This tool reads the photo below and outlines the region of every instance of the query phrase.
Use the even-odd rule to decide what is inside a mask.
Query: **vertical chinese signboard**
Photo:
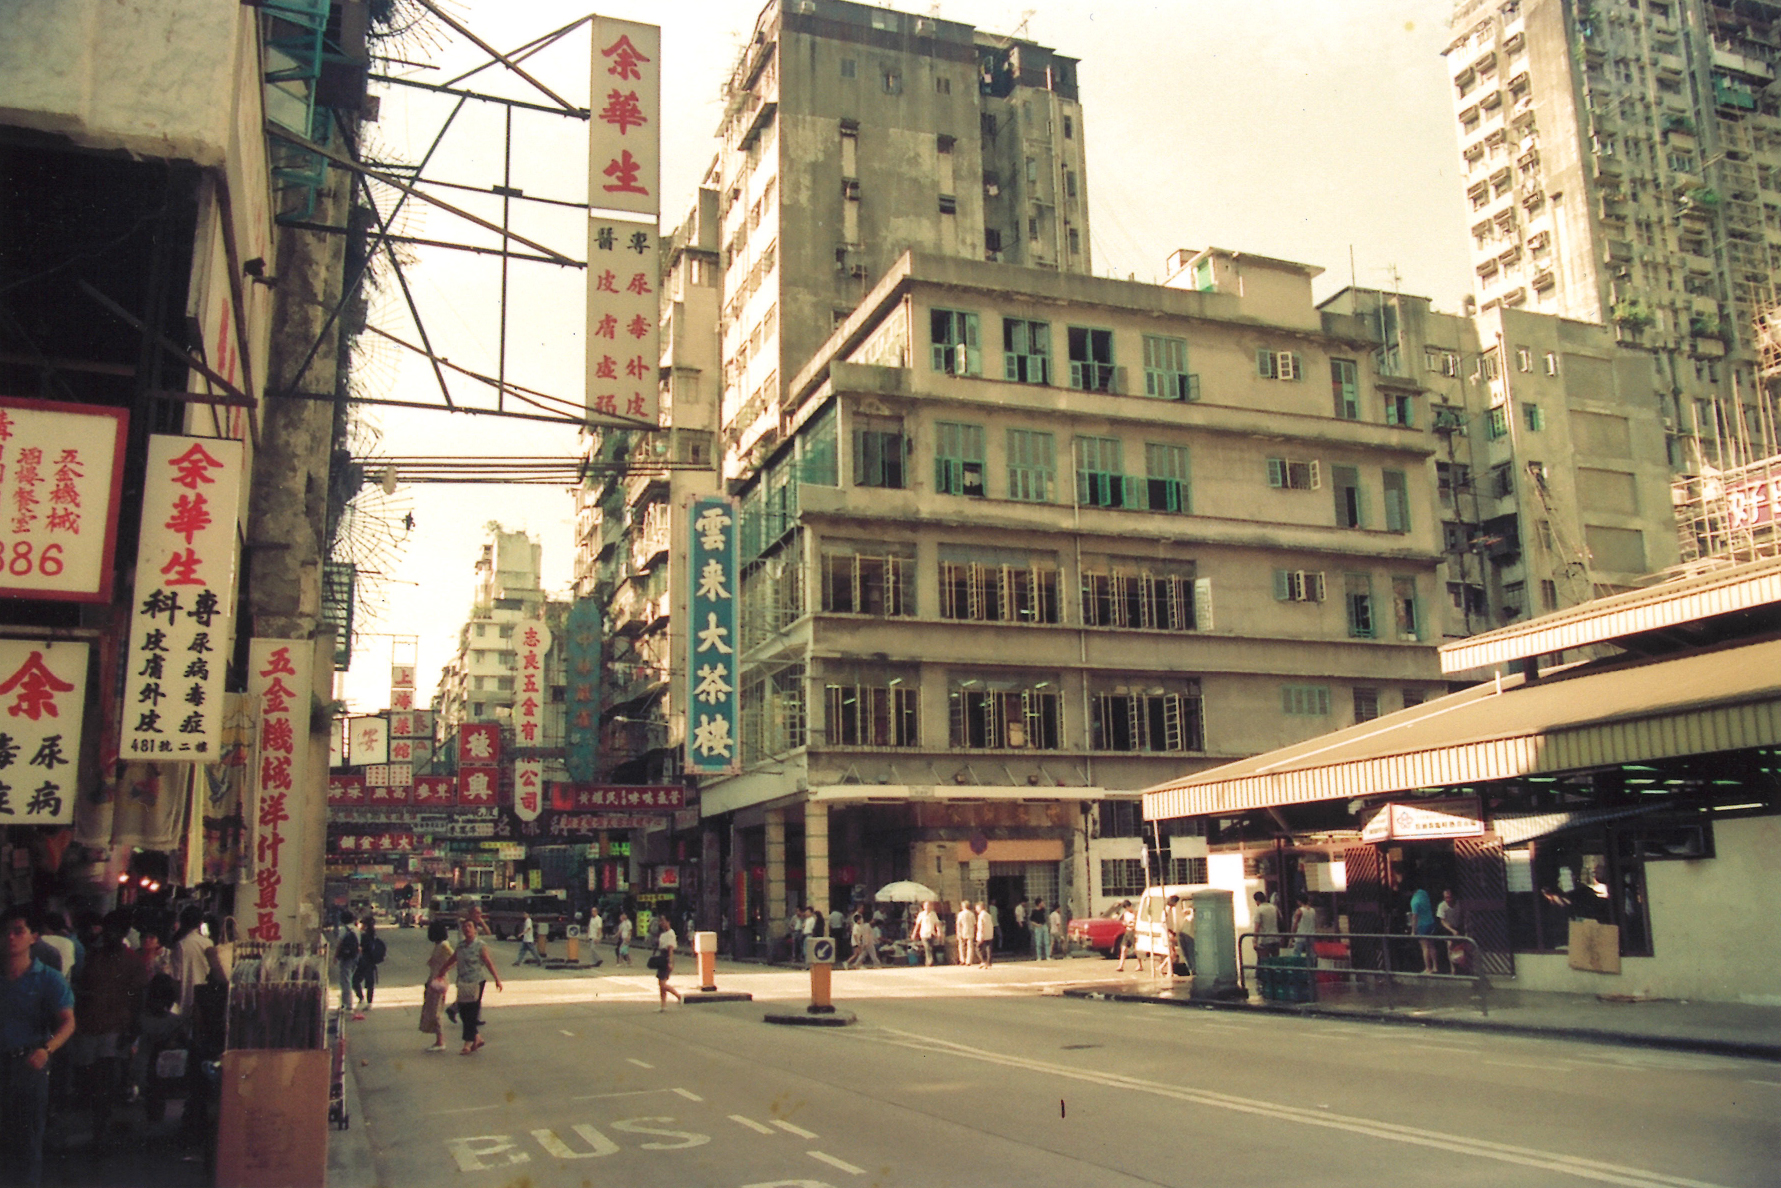
[[[566,702],[565,762],[570,779],[579,782],[591,782],[597,778],[601,632],[602,626],[600,605],[593,599],[578,599],[570,610],[565,626]]]
[[[86,643],[0,640],[0,723],[0,824],[66,825],[73,822],[89,654]]]
[[[0,596],[100,602],[111,599],[118,504],[122,479],[122,456],[128,421],[127,410],[27,400],[0,399]]]
[[[501,747],[500,727],[493,723],[469,723],[459,727],[458,780],[458,805],[466,807],[493,807],[499,804]]]
[[[544,795],[543,764],[541,760],[517,760],[514,766],[514,810],[517,817],[524,821],[535,821],[540,816]]]
[[[267,943],[301,938],[297,916],[301,878],[298,869],[300,848],[296,841],[307,784],[313,645],[303,641],[255,638],[250,641],[248,692],[258,700],[260,711],[257,780],[252,822],[254,834],[254,889],[248,936]]]
[[[638,216],[629,220],[593,213],[589,227],[588,306],[588,412],[654,423],[658,420],[657,380],[659,359],[658,246],[661,80],[660,28],[656,26],[598,17],[594,19],[590,135],[590,206],[594,212],[609,211]]]
[[[221,702],[235,597],[236,530],[243,455],[240,441],[155,435],[149,438],[129,652],[126,660],[121,749],[126,758],[208,760],[218,751],[222,723]]]
[[[517,654],[517,677],[513,707],[515,745],[520,748],[543,746],[542,732],[544,708],[549,696],[545,676],[545,663],[552,641],[551,633],[542,621],[528,620],[516,623],[513,637]]]
[[[689,577],[690,584],[687,655],[687,770],[701,774],[721,774],[739,770],[737,629],[735,506],[730,499],[706,495],[693,500],[690,508]]]

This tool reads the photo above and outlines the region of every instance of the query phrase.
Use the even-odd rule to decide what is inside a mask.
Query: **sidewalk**
[[[1319,986],[1319,1001],[1304,1003],[1267,1002],[1259,998],[1191,1001],[1192,979],[1145,978],[1064,989],[1067,997],[1378,1022],[1549,1037],[1781,1061],[1781,1006],[1675,1000],[1618,1001],[1604,996],[1521,990],[1494,982],[1483,1007],[1467,988],[1396,985],[1388,996],[1384,987],[1368,993],[1344,987]]]

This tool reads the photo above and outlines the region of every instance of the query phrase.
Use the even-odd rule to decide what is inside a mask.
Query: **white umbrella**
[[[879,890],[873,898],[883,902],[906,902],[937,901],[941,898],[936,891],[920,883],[908,880],[890,883]]]

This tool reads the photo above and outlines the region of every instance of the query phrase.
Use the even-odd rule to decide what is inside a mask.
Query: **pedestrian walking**
[[[988,969],[992,966],[996,921],[994,911],[987,902],[979,901],[976,905],[976,951],[982,968]]]
[[[588,927],[588,935],[591,946],[598,946],[603,940],[605,928],[604,919],[598,911],[589,912]]]
[[[492,977],[499,992],[504,988],[486,942],[481,939],[476,923],[467,917],[461,924],[461,941],[440,974],[456,968],[457,999],[450,1013],[461,1022],[463,1043],[460,1055],[469,1055],[481,1048],[485,1042],[479,1034],[480,1014],[486,982]]]
[[[634,922],[629,912],[621,910],[617,927],[615,955],[616,963],[628,966],[632,965],[630,954],[630,944],[634,931]]]
[[[1281,928],[1279,910],[1260,890],[1252,894],[1256,906],[1253,912],[1253,927],[1255,935],[1255,946],[1258,959],[1277,957],[1282,947]]]
[[[357,1000],[357,1008],[352,1016],[356,1020],[363,1020],[365,1016],[363,1012],[372,1004],[379,975],[379,967],[387,954],[387,945],[376,933],[375,920],[367,914],[363,923],[363,932],[359,946],[359,958],[354,970],[353,985]]]
[[[94,1146],[106,1141],[112,1107],[122,1100],[126,1062],[129,1055],[128,1037],[134,1033],[141,1000],[149,976],[143,964],[125,944],[130,913],[116,909],[103,918],[101,938],[89,951],[80,975],[75,980],[77,1029],[69,1047],[79,1096],[92,1107]]]
[[[1052,956],[1062,955],[1064,949],[1065,933],[1065,922],[1059,905],[1054,905],[1049,913],[1047,920]]]
[[[1118,963],[1116,967],[1117,971],[1123,971],[1128,955],[1135,955],[1141,972],[1143,967],[1141,955],[1136,954],[1136,915],[1130,899],[1119,905],[1124,930],[1118,945]]]
[[[934,946],[941,933],[941,925],[933,901],[924,901],[914,920],[911,931],[913,940],[923,953],[925,965],[931,966],[933,962]]]
[[[340,987],[342,1012],[349,1012],[353,1005],[352,979],[357,967],[360,951],[360,942],[355,919],[350,913],[341,912],[334,944],[334,957],[337,979]],[[189,1007],[189,1000],[182,985],[182,1007]]]
[[[851,934],[846,917],[840,908],[836,907],[831,909],[828,918],[828,933],[835,941],[837,959],[843,962],[850,956],[852,951]]]
[[[1032,947],[1035,960],[1044,961],[1050,958],[1050,934],[1047,911],[1043,898],[1035,901],[1030,915]]]
[[[976,913],[971,902],[965,900],[962,904],[955,921],[955,933],[957,940],[958,962],[962,967],[976,963],[977,936]]]
[[[42,936],[36,914],[27,904],[10,907],[0,917],[5,943],[4,979],[0,979],[0,1116],[7,1120],[0,1130],[0,1163],[14,1182],[29,1188],[38,1188],[42,1181],[42,1149],[49,1102],[49,1064],[56,1051],[68,1043],[76,1027],[73,994],[65,978],[32,956],[32,948]]]
[[[671,925],[665,925],[657,937],[655,951],[646,963],[656,974],[658,982],[659,1012],[664,1012],[667,995],[673,994],[679,1004],[684,1004],[684,997],[668,983],[673,971],[673,961],[677,948],[677,937]]]
[[[428,927],[428,938],[435,945],[427,960],[427,976],[425,981],[419,1028],[420,1032],[434,1034],[435,1042],[428,1051],[445,1052],[444,1027],[441,1016],[446,990],[445,970],[449,967],[455,950],[449,940],[449,926],[443,921],[434,921]]]
[[[226,985],[227,981],[213,941],[203,933],[203,910],[196,904],[188,904],[179,915],[179,929],[172,946],[174,967],[181,991],[180,1007],[182,1015],[190,1018],[197,985],[205,984]],[[350,1006],[350,1002],[343,982],[343,1006]]]
[[[525,963],[529,951],[536,965],[543,966],[543,959],[536,942],[536,925],[529,911],[525,911],[519,934],[519,948],[517,957],[514,963],[516,967]]]
[[[877,950],[877,933],[870,920],[860,911],[856,911],[852,918],[851,935],[852,951],[844,964],[844,968],[860,968],[865,964],[880,965]]]

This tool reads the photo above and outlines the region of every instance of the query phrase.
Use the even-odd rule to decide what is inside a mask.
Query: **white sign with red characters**
[[[586,353],[587,377],[587,409],[590,414],[655,424],[659,417],[658,384],[660,356],[657,249],[658,232],[655,225],[596,218],[590,225],[587,314],[589,341]]]
[[[387,718],[380,716],[365,716],[348,719],[347,764],[351,766],[361,766],[385,764],[389,763],[389,735]]]
[[[412,665],[392,665],[392,689],[413,689],[415,685],[416,668]]]
[[[514,766],[514,812],[521,821],[532,821],[538,819],[544,804],[543,762],[538,760],[518,760]]]
[[[661,71],[661,27],[597,16],[593,20],[591,68],[590,171],[589,207],[656,217],[660,213]]]
[[[125,662],[121,746],[123,757],[145,760],[209,761],[217,755],[222,723],[221,703],[235,597],[237,519],[243,454],[240,441],[154,435],[149,440],[129,651]]]
[[[515,745],[520,749],[543,746],[543,722],[544,708],[548,701],[548,689],[544,678],[546,657],[552,642],[551,633],[542,621],[521,621],[515,625],[514,638],[518,666],[513,715]]]
[[[267,942],[302,939],[298,915],[302,857],[298,840],[306,797],[313,656],[313,645],[306,641],[255,638],[250,641],[248,692],[258,700],[260,717],[254,803],[252,811],[254,887],[249,911],[237,911],[252,921],[246,932],[251,939]]]
[[[88,643],[0,640],[0,773],[0,824],[65,825],[73,822],[89,653]]]
[[[102,602],[111,598],[118,505],[128,416],[127,409],[0,398],[0,596]]]

